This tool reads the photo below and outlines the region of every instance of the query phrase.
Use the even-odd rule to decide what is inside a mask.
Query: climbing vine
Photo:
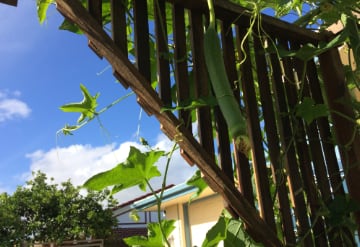
[[[360,2],[351,0],[322,0],[318,1],[308,0],[279,0],[263,1],[231,0],[248,9],[247,13],[251,16],[248,29],[240,44],[240,50],[243,56],[237,63],[240,68],[247,57],[244,46],[247,38],[252,46],[251,33],[264,33],[261,24],[261,13],[270,13],[280,19],[288,20],[301,27],[323,31],[332,25],[338,23],[343,26],[342,31],[335,34],[330,42],[321,42],[317,45],[311,44],[306,44],[297,49],[291,50],[283,48],[266,36],[260,38],[265,50],[269,54],[275,54],[280,59],[288,57],[294,57],[303,61],[305,69],[308,61],[332,48],[345,44],[354,54],[353,58],[349,56],[349,65],[355,59],[355,66],[346,65],[348,87],[360,89],[360,37],[358,28],[360,11]],[[172,155],[177,146],[175,142],[173,149],[169,153],[150,148],[144,153],[132,146],[126,161],[116,165],[113,169],[94,176],[87,181],[84,186],[93,189],[101,189],[111,186],[114,193],[133,186],[139,186],[143,191],[147,188],[151,190],[156,198],[159,214],[164,190],[166,185],[167,170]],[[210,11],[210,28],[206,27],[205,39],[211,31],[210,41],[205,41],[205,56],[208,70],[214,91],[218,92],[222,95],[211,95],[206,98],[199,98],[191,97],[185,101],[177,102],[163,108],[163,111],[193,110],[205,106],[219,106],[230,128],[238,128],[230,133],[232,137],[241,141],[245,140],[244,154],[248,151],[250,144],[248,143],[245,122],[246,116],[242,116],[241,106],[233,103],[227,104],[224,96],[231,94],[231,89],[221,91],[217,88],[216,81],[229,81],[223,68],[221,72],[214,57],[222,57],[220,47],[213,49],[206,45],[217,43],[218,35],[215,27],[216,23],[214,12]],[[64,134],[71,134],[76,130],[88,123],[129,95],[123,97],[101,110],[96,111],[98,94],[92,96],[84,85],[80,85],[83,101],[63,105],[60,109],[66,112],[76,112],[81,114],[76,124],[67,125],[60,131]],[[215,226],[209,231],[202,246],[215,246],[221,241],[227,243],[236,240],[240,242],[237,246],[245,246],[246,237],[241,222],[231,218],[225,211]],[[354,228],[345,216],[359,209],[354,202],[345,198],[335,198],[332,204],[323,206],[321,214],[329,220],[331,227],[347,227]],[[174,222],[164,220],[159,216],[159,222],[150,224],[148,238],[135,237],[125,240],[129,245],[152,246],[170,245],[166,239],[174,227]],[[326,104],[316,104],[314,100],[309,97],[303,97],[301,89],[291,117],[303,119],[308,125],[320,117],[329,117],[330,111]],[[133,42],[132,31],[133,19],[130,1],[123,0],[124,5],[127,9],[127,33],[129,42]],[[51,0],[37,0],[38,16],[41,23],[46,20],[46,12],[49,6],[55,2]],[[102,12],[103,24],[106,29],[110,21],[110,0],[102,0]],[[197,195],[203,190],[206,185],[199,172],[187,182],[199,188]],[[168,58],[173,71],[174,63],[174,45],[170,34],[167,54],[162,54]],[[163,175],[162,189],[159,194],[151,187],[150,179]],[[65,19],[59,28],[81,34],[81,30]],[[167,156],[167,161],[165,173],[161,174],[155,164],[161,156]],[[360,107],[359,102],[353,101],[352,106],[356,114],[355,119],[349,119],[357,124],[357,128],[353,131],[358,132]],[[152,78],[153,86],[156,87],[156,69],[155,58],[151,57]],[[166,26],[169,35],[172,31],[172,19],[167,19]],[[154,22],[154,8],[150,8],[149,21]],[[135,56],[133,49],[129,45],[128,50],[130,58]],[[155,42],[151,33],[150,40],[150,45],[154,50]],[[173,83],[173,100],[176,101],[176,87]],[[230,114],[242,117],[232,122]],[[189,74],[193,73],[192,64],[188,61]],[[148,0],[149,6],[155,6],[153,0]],[[340,216],[342,225],[337,225],[336,221]],[[304,81],[305,71],[298,80]],[[196,116],[192,113],[192,121],[196,121]],[[211,11],[212,0],[208,0]],[[86,6],[88,1],[80,1]],[[341,111],[333,113],[342,115]],[[189,61],[192,53],[188,53]],[[235,115],[234,111],[240,112]]]

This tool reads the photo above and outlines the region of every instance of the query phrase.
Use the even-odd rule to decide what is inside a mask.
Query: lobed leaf
[[[77,112],[82,113],[77,121],[78,123],[82,123],[86,118],[91,119],[96,115],[97,99],[99,95],[99,93],[98,92],[95,96],[91,96],[91,95],[87,89],[83,84],[80,84],[80,88],[82,92],[83,96],[83,100],[80,102],[75,103],[71,103],[61,106],[60,109],[65,112]]]
[[[327,106],[324,104],[316,104],[313,99],[309,98],[310,97],[305,97],[301,103],[297,105],[296,110],[296,116],[303,118],[306,122],[308,124],[309,124],[317,118],[321,117],[325,117],[329,115],[329,111]]]
[[[187,185],[193,186],[197,188],[197,191],[193,194],[191,196],[189,200],[189,202],[199,197],[200,195],[208,186],[204,179],[202,178],[200,169],[199,171],[198,169],[193,176],[189,179],[186,182]]]
[[[48,8],[50,4],[54,3],[54,0],[37,0],[36,5],[37,3],[37,13],[39,21],[41,24],[45,21],[46,17],[46,15]]]
[[[148,237],[140,236],[134,236],[126,238],[123,239],[126,244],[130,246],[152,247],[155,247],[164,246],[164,242],[160,226],[160,223],[165,233],[165,237],[168,238],[170,234],[175,228],[174,223],[175,225],[175,220],[163,220],[159,223],[149,223],[148,226]]]
[[[127,188],[135,186],[139,186],[141,190],[146,190],[147,183],[151,178],[162,175],[155,165],[159,158],[164,155],[164,151],[151,151],[144,153],[131,145],[129,154],[127,159],[123,162],[119,164],[115,167],[109,170],[95,175],[89,179],[85,182],[84,187],[94,190],[101,190],[109,186],[115,186],[113,192],[114,193]]]

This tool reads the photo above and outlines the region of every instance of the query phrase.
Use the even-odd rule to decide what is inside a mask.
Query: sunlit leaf
[[[160,157],[164,155],[164,151],[150,151],[144,153],[134,147],[130,147],[130,151],[127,159],[112,169],[95,175],[85,182],[84,187],[94,190],[101,190],[109,186],[116,186],[115,192],[134,186],[139,186],[143,190],[145,190],[147,185],[146,181],[149,181],[151,178],[162,175],[155,164]]]
[[[232,218],[232,217],[228,211],[224,210],[218,220],[216,224],[207,232],[206,237],[202,244],[202,247],[213,247],[218,246],[219,242],[223,241],[225,247],[237,247],[254,246],[254,247],[258,246],[262,246],[261,244],[257,243],[248,236],[244,229],[244,224],[240,220]]]
[[[54,0],[37,0],[37,13],[39,21],[41,24],[45,21],[48,8],[50,5],[50,4],[54,3]]]
[[[196,187],[197,191],[193,194],[192,194],[190,198],[190,202],[195,199],[199,197],[200,195],[208,186],[204,179],[203,179],[201,175],[201,171],[199,170],[197,170],[193,176],[188,180],[187,179],[186,184],[192,186]]]
[[[77,112],[81,113],[81,114],[77,122],[82,123],[86,118],[91,119],[96,115],[97,99],[99,95],[99,93],[98,92],[95,96],[91,96],[87,89],[84,85],[80,84],[80,86],[83,96],[83,100],[80,102],[76,103],[72,103],[61,106],[60,109],[65,112]]]
[[[63,22],[59,27],[60,30],[64,30],[72,32],[78,34],[83,34],[83,33],[79,27],[72,22],[66,19],[65,18]]]
[[[159,223],[149,223],[148,226],[148,235],[147,237],[141,236],[134,236],[126,238],[123,239],[126,244],[130,246],[152,247],[159,247],[164,246],[164,242],[160,226],[160,223],[165,233],[165,237],[168,238],[171,233],[175,228],[174,223],[175,225],[175,220],[163,220]]]
[[[227,228],[229,221],[229,219],[223,216],[220,216],[216,224],[207,232],[206,237],[202,244],[202,247],[216,247],[220,242],[221,241],[225,239],[227,234]]]

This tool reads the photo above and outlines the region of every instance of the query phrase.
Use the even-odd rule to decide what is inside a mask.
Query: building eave
[[[162,198],[162,203],[164,203],[172,200],[176,198],[190,194],[196,192],[197,188],[193,186],[190,186],[185,183],[184,183],[177,185],[164,191]],[[141,200],[134,202],[131,206],[131,208],[138,210],[145,210],[152,207],[156,205],[157,203],[156,196],[152,195]]]

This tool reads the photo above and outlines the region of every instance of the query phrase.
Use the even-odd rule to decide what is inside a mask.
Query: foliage
[[[16,214],[14,206],[11,196],[5,193],[0,194],[0,246],[13,246],[15,243],[20,241],[24,235],[24,230],[22,227],[22,222],[20,217]]]
[[[160,157],[166,155],[165,152],[156,149],[152,149],[144,138],[139,139],[143,145],[148,148],[148,152],[142,152],[138,149],[132,146],[130,148],[129,154],[126,160],[112,169],[98,174],[92,177],[85,182],[84,187],[91,189],[100,190],[113,185],[112,193],[115,193],[127,188],[135,186],[139,186],[143,190],[150,189],[156,199],[157,205],[158,223],[148,223],[148,229],[149,233],[147,238],[136,236],[126,239],[125,242],[130,245],[141,246],[162,246],[165,244],[170,247],[167,238],[174,228],[174,221],[164,220],[160,217],[161,210],[162,196],[165,188],[168,169],[172,155],[176,148],[176,143],[167,155],[168,156],[165,170],[163,177],[162,189],[159,195],[155,192],[150,183],[150,180],[154,177],[162,175],[157,168],[156,163]],[[132,212],[131,217],[136,220],[138,217],[136,212]]]
[[[331,228],[338,228],[349,227],[352,231],[356,230],[357,226],[354,223],[348,216],[353,213],[360,210],[360,205],[353,200],[347,195],[339,195],[335,196],[334,200],[326,206],[323,214],[328,220],[328,222]]]
[[[191,196],[189,200],[190,202],[200,196],[200,195],[208,186],[204,179],[202,177],[200,170],[197,170],[193,176],[185,182],[187,183],[185,184],[196,187],[196,192],[192,195]]]
[[[163,246],[163,238],[168,238],[170,234],[175,228],[174,224],[176,220],[162,220],[161,222],[153,223],[149,223],[148,226],[148,235],[147,237],[139,236],[134,236],[126,238],[124,238],[124,242],[130,246],[152,247],[156,247]],[[165,235],[164,236],[161,229],[163,229],[165,233]]]
[[[2,194],[0,203],[1,213],[1,227],[0,246],[6,246],[6,243],[16,243],[22,240],[27,240],[45,242],[59,242],[69,239],[76,239],[81,237],[90,236],[104,238],[108,236],[112,233],[112,229],[117,223],[113,217],[110,209],[104,209],[102,203],[107,203],[110,208],[115,202],[106,191],[100,192],[89,191],[85,196],[80,193],[80,187],[74,187],[68,180],[60,185],[52,183],[48,183],[46,175],[37,171],[33,180],[28,181],[26,186],[22,187],[18,187],[12,196]]]
[[[326,117],[330,114],[329,113],[328,107],[324,104],[315,104],[314,100],[308,97],[305,97],[300,104],[297,105],[296,110],[296,116],[303,118],[306,122],[308,124],[310,124],[313,120],[318,118],[321,117]]]
[[[133,95],[133,91],[127,94],[112,102],[112,103],[98,111],[95,108],[99,105],[97,100],[100,94],[98,92],[93,96],[91,95],[85,85],[80,84],[80,88],[84,99],[80,102],[74,103],[70,103],[60,106],[60,110],[65,112],[80,113],[80,115],[75,125],[71,125],[67,124],[62,129],[57,132],[61,132],[65,135],[71,135],[76,130],[77,130],[91,121],[100,114],[106,111],[115,105],[132,95]]]
[[[332,48],[346,43],[354,51],[356,64],[360,65],[360,39],[358,27],[359,20],[355,14],[359,14],[360,2],[351,0],[324,1],[302,0],[273,0],[267,1],[231,0],[236,3],[247,8],[247,13],[251,14],[251,22],[246,36],[250,36],[252,29],[257,28],[261,31],[261,25],[256,26],[257,20],[261,19],[260,13],[271,8],[276,18],[290,20],[296,25],[310,29],[317,29],[322,31],[340,20],[344,27],[330,42],[321,42],[317,45],[311,44],[305,44],[296,50],[289,50],[271,42],[266,51],[270,53],[276,53],[280,59],[284,57],[295,57],[306,62]],[[101,189],[114,185],[112,193],[134,186],[138,186],[142,189],[148,187],[154,192],[160,209],[163,190],[160,195],[156,195],[149,182],[152,178],[161,175],[155,164],[160,157],[165,153],[156,149],[143,152],[132,147],[127,160],[110,170],[97,175],[91,178],[85,183],[86,188]],[[245,246],[247,239],[240,221],[233,219],[229,216],[222,215],[216,225],[209,231],[202,246],[216,246],[221,240],[228,246]],[[83,101],[62,106],[62,110],[68,112],[77,112],[81,114],[76,125],[68,125],[62,130],[64,134],[69,134],[97,116],[101,111],[96,112],[98,94],[92,97],[82,84],[81,89],[84,97]],[[323,216],[328,218],[332,227],[341,227],[345,225],[350,225],[348,214],[355,211],[354,205],[350,202],[343,198],[335,198],[333,202],[327,206]],[[317,104],[310,98],[300,96],[294,112],[289,113],[302,119],[308,124],[320,117],[329,117],[329,110],[325,104]],[[166,221],[149,225],[149,238],[136,237],[127,239],[129,245],[154,246],[160,246],[164,244],[171,228],[171,224],[167,225]],[[168,106],[164,107],[163,110],[193,110],[200,107],[207,106],[213,107],[219,103],[212,96],[208,98],[196,99],[191,98],[181,102],[176,102],[176,107]],[[191,198],[194,199],[207,186],[199,171],[187,183],[197,187],[199,191]],[[46,19],[46,10],[53,0],[37,0],[38,14],[41,23]],[[358,79],[360,74],[359,65],[353,72],[351,68],[347,68],[351,79],[351,86],[360,88]],[[110,9],[109,0],[103,2],[103,23],[105,27],[109,23]],[[82,33],[75,25],[65,20],[59,29],[68,30],[77,33]],[[132,40],[132,11],[128,8],[129,19],[127,25],[127,33],[130,40]],[[150,18],[152,22],[154,15],[154,0],[148,0]],[[172,63],[174,55],[172,49],[173,45],[170,40],[168,54],[164,54]],[[151,76],[156,75],[155,56],[151,53],[152,69]],[[167,22],[166,27],[171,34],[172,27],[172,21],[170,17]],[[154,42],[151,36],[151,49],[156,49]],[[134,50],[129,46],[129,53],[134,56]],[[166,14],[170,16],[170,9],[166,7]],[[129,6],[130,1],[124,1],[125,5]],[[163,189],[167,175],[165,171]],[[213,52],[209,48],[205,54]],[[193,72],[189,66],[189,75]],[[172,98],[175,102],[176,95]],[[82,1],[84,5],[88,1]],[[359,107],[358,103],[353,107]]]
[[[98,174],[87,180],[84,185],[87,189],[100,190],[106,188],[106,187],[115,185],[113,192],[117,192],[124,189],[138,185],[140,189],[145,190],[150,179],[157,176],[162,175],[155,165],[158,160],[165,153],[162,151],[156,151],[152,150],[144,153],[132,146],[130,147],[130,151],[126,161],[122,162],[112,169]]]
[[[99,93],[98,92],[95,96],[91,96],[86,87],[82,84],[80,84],[80,86],[83,96],[83,100],[80,102],[76,103],[72,103],[66,104],[60,107],[61,110],[65,112],[77,112],[82,113],[77,121],[78,124],[81,124],[86,118],[91,119],[96,115],[97,99],[99,95]]]
[[[219,218],[216,224],[207,232],[206,237],[202,244],[202,247],[214,247],[218,245],[222,240],[225,247],[234,247],[257,246],[261,246],[252,240],[247,234],[244,230],[243,224],[240,220],[234,219],[231,216],[227,211],[223,211],[222,215]]]

